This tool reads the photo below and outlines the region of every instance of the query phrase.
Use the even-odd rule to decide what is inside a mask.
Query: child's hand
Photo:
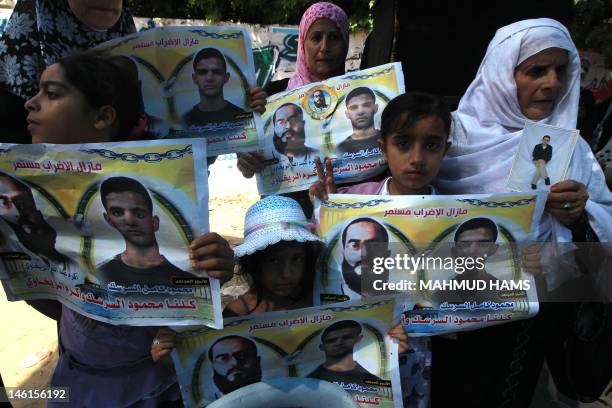
[[[399,324],[389,330],[388,335],[394,338],[398,341],[398,353],[404,353],[408,351],[408,336],[402,324]]]
[[[530,274],[534,276],[538,276],[541,272],[540,252],[540,248],[537,244],[533,244],[527,246],[523,248],[522,253],[522,264],[525,272]]]
[[[249,89],[248,104],[252,111],[259,112],[257,113],[263,114],[265,111],[266,100],[268,95],[267,93],[257,86],[256,86]]]
[[[151,345],[151,356],[154,362],[172,366],[172,362],[169,355],[176,346],[177,340],[176,332],[167,328],[160,328],[155,337]]]
[[[217,233],[207,233],[199,236],[193,240],[190,246],[190,260],[194,269],[206,270],[209,276],[215,278],[219,279],[223,282],[230,280],[233,276],[234,262],[234,254],[228,242]]]
[[[254,176],[254,174],[262,171],[264,167],[264,158],[260,153],[256,152],[249,152],[245,153],[238,153],[237,167],[245,178],[250,178]]]
[[[328,194],[332,194],[336,192],[336,188],[333,176],[333,170],[331,158],[327,157],[325,159],[325,171],[320,159],[317,155],[315,158],[316,169],[318,177],[318,181],[313,184],[309,189],[309,197],[313,203],[315,197],[324,201],[328,199]]]

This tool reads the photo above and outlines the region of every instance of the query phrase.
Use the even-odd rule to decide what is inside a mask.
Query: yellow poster
[[[264,407],[267,401],[290,401],[287,406],[301,406],[300,402],[322,397],[330,404],[338,398],[349,396],[359,406],[402,407],[397,364],[397,344],[386,334],[394,320],[395,303],[392,298],[382,298],[282,312],[278,312],[227,319],[223,331],[206,330],[182,333],[173,357],[185,407],[204,406],[218,399],[232,406],[240,400],[243,407]],[[278,392],[262,392],[260,382],[272,384]],[[337,386],[330,389],[329,382]]]
[[[319,223],[319,233],[327,245],[315,287],[315,299],[324,303],[384,294],[397,294],[404,302],[404,322],[409,332],[418,335],[470,329],[531,316],[538,312],[537,292],[532,276],[523,272],[519,243],[533,240],[544,207],[546,191],[481,195],[453,196],[400,196],[330,195],[329,201],[319,202],[315,209]]]
[[[0,145],[0,277],[9,300],[34,299],[55,299],[82,314],[108,323],[137,325],[200,324],[222,327],[219,282],[191,268],[188,246],[195,237],[208,230],[205,141],[193,139],[76,145]]]
[[[111,60],[138,78],[141,87],[145,111],[146,130],[152,138],[206,137],[208,142],[208,155],[212,156],[239,151],[251,151],[260,148],[260,116],[249,109],[247,98],[249,87],[255,86],[255,70],[250,38],[246,29],[238,27],[159,27],[101,44],[96,49],[112,56]]]

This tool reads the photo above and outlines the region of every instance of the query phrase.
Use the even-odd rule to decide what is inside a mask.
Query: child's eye
[[[438,141],[439,142],[430,142],[426,143],[425,148],[431,151],[439,151],[442,147],[442,143]]]
[[[395,146],[401,150],[405,150],[410,148],[410,142],[404,140],[400,140],[395,142]]]
[[[52,91],[46,91],[46,95],[48,99],[56,99],[60,96],[58,94]]]

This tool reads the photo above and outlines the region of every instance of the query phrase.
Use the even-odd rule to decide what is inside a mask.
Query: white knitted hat
[[[319,238],[311,232],[309,223],[303,211],[297,201],[287,197],[273,195],[260,200],[249,208],[245,216],[244,235],[244,243],[234,248],[235,257],[239,258],[264,249],[281,241],[291,241],[306,242],[310,241],[321,242]]]

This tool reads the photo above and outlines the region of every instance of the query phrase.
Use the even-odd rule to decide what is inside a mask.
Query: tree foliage
[[[576,4],[574,21],[571,28],[572,36],[578,48],[586,50],[591,50],[604,54],[606,61],[606,66],[612,68],[612,1],[608,0],[576,0]]]
[[[301,16],[308,6],[316,2],[315,0],[125,0],[134,16],[188,19],[205,19],[213,22],[228,21],[267,25],[286,24],[295,25],[299,24]],[[370,0],[335,0],[334,2],[344,9],[349,16],[349,22],[352,28],[370,28],[369,6]]]

